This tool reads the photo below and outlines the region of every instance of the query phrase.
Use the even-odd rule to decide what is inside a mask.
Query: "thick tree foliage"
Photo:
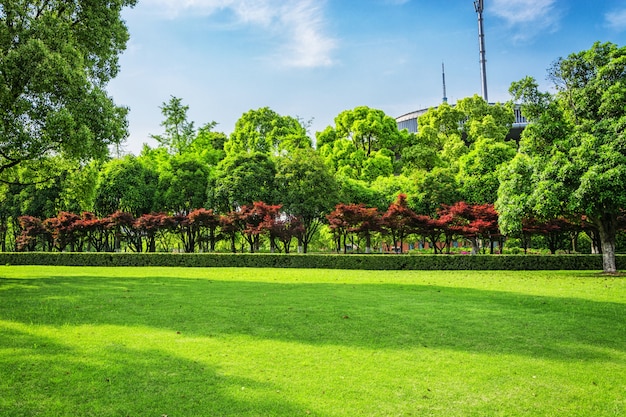
[[[521,215],[531,213],[542,219],[550,219],[565,215],[576,217],[584,216],[596,229],[600,237],[604,271],[610,273],[616,272],[615,247],[618,218],[626,206],[626,106],[626,48],[609,43],[595,43],[592,48],[558,60],[549,73],[558,93],[553,96],[538,91],[537,84],[533,79],[527,78],[512,85],[511,92],[525,103],[524,109],[532,124],[524,131],[519,153],[529,156],[516,158],[516,169],[504,172],[498,209],[510,219],[511,211]],[[531,188],[519,180],[524,176],[533,182]],[[526,194],[528,198],[515,198]],[[512,204],[516,201],[524,206]]]
[[[299,120],[290,116],[282,116],[269,108],[265,107],[255,110],[251,110],[243,115],[236,123],[235,129],[223,147],[228,155],[244,152],[257,152],[271,155],[275,155],[301,148],[311,148],[311,141]]]
[[[40,0],[34,1],[4,0],[0,5],[0,180],[12,181],[11,168],[37,161],[50,155],[60,154],[72,159],[85,159],[107,155],[110,144],[119,144],[127,135],[126,109],[115,105],[105,91],[105,85],[118,73],[118,56],[125,48],[129,33],[120,16],[123,7],[135,5],[136,0]]]

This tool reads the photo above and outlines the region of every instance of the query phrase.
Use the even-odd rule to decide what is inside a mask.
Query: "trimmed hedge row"
[[[127,253],[71,253],[26,252],[22,253],[0,253],[0,265],[48,265],[109,267],[122,266],[145,267],[149,266],[202,267],[251,267],[296,268],[354,269],[373,270],[602,270],[602,259],[600,255],[411,255],[389,255],[371,254],[367,255],[305,254],[215,254]],[[626,269],[626,255],[617,255],[617,267],[621,270]]]

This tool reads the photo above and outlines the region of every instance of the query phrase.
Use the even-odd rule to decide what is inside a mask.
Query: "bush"
[[[213,253],[209,254],[139,253],[68,253],[26,252],[24,253],[0,253],[0,265],[49,265],[110,267],[119,266],[145,267],[150,266],[210,267],[305,268],[384,270],[602,270],[602,259],[600,255],[432,255],[411,256],[407,255],[357,254],[348,255],[334,254],[248,254]],[[617,265],[620,270],[626,269],[626,255],[617,255]]]

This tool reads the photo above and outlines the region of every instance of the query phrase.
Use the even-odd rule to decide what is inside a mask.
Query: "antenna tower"
[[[479,46],[480,60],[481,76],[481,80],[482,96],[484,100],[488,102],[487,82],[486,69],[485,45],[484,34],[483,19],[484,1],[482,0],[475,0],[474,5],[476,12],[478,15],[478,24]]]
[[[446,92],[446,86],[445,71],[445,67],[443,61],[442,63],[442,71],[443,89],[443,102],[446,103],[447,103],[448,100]]]

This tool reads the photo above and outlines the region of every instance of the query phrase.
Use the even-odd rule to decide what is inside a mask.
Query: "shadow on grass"
[[[307,410],[291,403],[271,383],[222,374],[211,366],[172,355],[162,350],[150,349],[140,350],[113,343],[87,357],[56,340],[22,331],[0,327],[2,338],[0,342],[0,415],[13,417],[48,416],[213,416],[304,415]],[[248,399],[239,392],[244,389],[254,393]]]
[[[135,279],[91,277],[57,277],[50,279],[0,280],[0,285],[12,287],[1,293],[4,300],[0,305],[0,319],[53,326],[91,324],[129,326],[145,326],[176,331],[198,336],[241,335],[262,339],[373,348],[405,349],[418,347],[450,349],[467,352],[522,355],[567,361],[612,359],[613,351],[626,352],[626,304],[590,301],[584,299],[535,296],[514,293],[423,285],[273,283],[238,281],[215,281],[150,277]]]

